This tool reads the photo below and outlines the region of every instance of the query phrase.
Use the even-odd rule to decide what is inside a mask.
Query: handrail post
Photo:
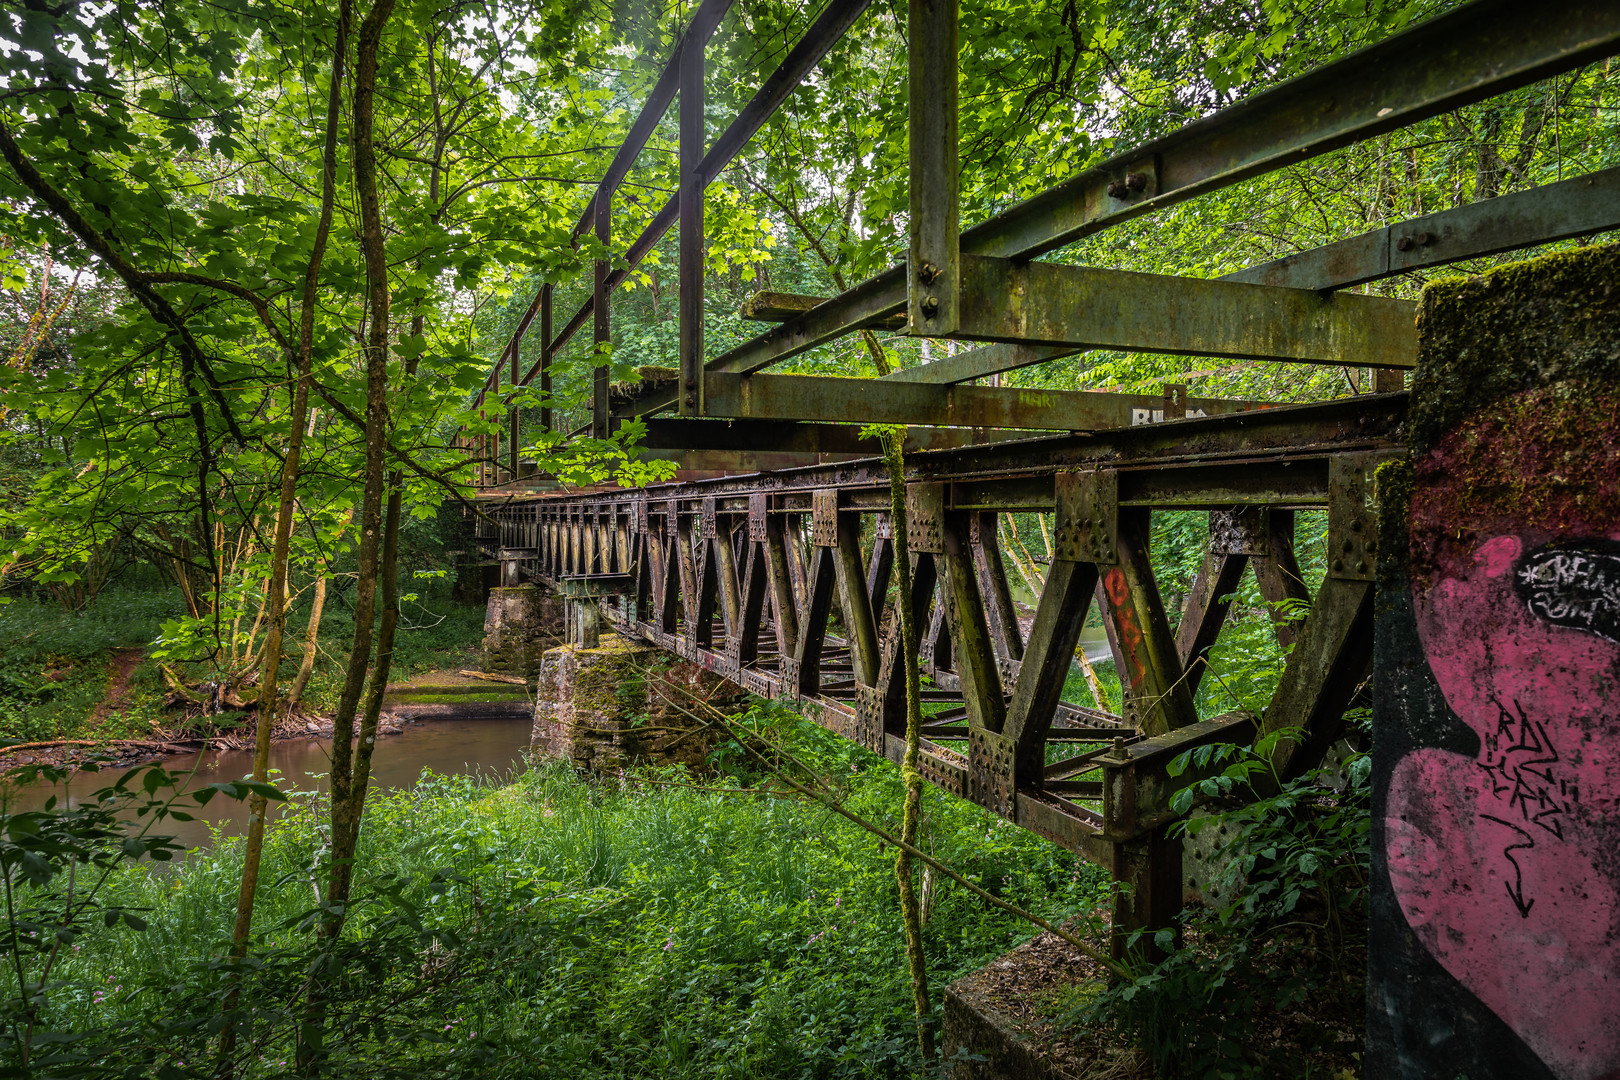
[[[678,282],[680,392],[677,403],[679,415],[692,416],[705,414],[703,297],[704,293],[704,179],[698,168],[706,151],[704,108],[706,35],[688,34],[682,49],[678,79],[679,111],[679,168],[678,211],[680,220]]]
[[[539,375],[542,403],[539,413],[540,425],[546,432],[551,429],[553,422],[552,409],[550,404],[551,380],[553,296],[553,285],[547,282],[541,290],[540,326],[541,352]]]
[[[510,377],[513,394],[513,399],[509,411],[509,464],[511,479],[515,483],[519,476],[519,435],[520,421],[519,408],[516,402],[516,394],[519,388],[520,372],[520,350],[518,341],[513,341],[510,348]]]
[[[609,290],[606,282],[611,267],[604,251],[594,264],[593,303],[595,345],[599,350],[602,345],[611,341],[609,310]],[[599,362],[593,370],[593,387],[592,436],[599,439],[606,438],[609,433],[608,389],[609,385],[609,365]],[[595,231],[597,240],[606,248],[611,244],[611,209],[613,192],[604,186],[598,189],[595,210]]]

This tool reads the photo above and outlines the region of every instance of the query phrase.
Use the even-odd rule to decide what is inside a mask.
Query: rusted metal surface
[[[1224,280],[1319,290],[1346,288],[1417,269],[1441,266],[1462,260],[1620,228],[1620,168],[1606,170],[1422,216],[1312,250],[1226,275]]]
[[[1290,774],[1321,761],[1362,689],[1371,654],[1376,464],[1403,446],[1407,396],[1398,391],[1296,408],[1190,398],[1182,385],[1142,396],[1028,391],[954,384],[1093,348],[1394,368],[1410,367],[1416,350],[1410,303],[1327,291],[1402,271],[1620,225],[1615,170],[1425,217],[1213,282],[1029,261],[1076,238],[1620,51],[1620,8],[1594,0],[1541,8],[1480,0],[1131,150],[964,231],[957,196],[956,58],[959,28],[955,0],[909,0],[910,237],[906,260],[834,298],[761,297],[752,314],[781,324],[713,359],[705,357],[702,318],[702,193],[866,8],[868,0],[833,0],[718,139],[704,146],[702,51],[731,0],[704,0],[574,231],[576,242],[593,228],[613,256],[596,262],[592,296],[552,335],[552,287],[544,284],[474,403],[486,427],[458,441],[480,461],[480,486],[515,485],[489,495],[477,542],[524,577],[598,603],[612,627],[704,666],[758,695],[786,697],[828,729],[898,761],[904,745],[904,674],[890,589],[895,529],[906,529],[917,592],[911,599],[931,707],[919,768],[934,783],[1107,866],[1121,883],[1115,931],[1168,926],[1180,907],[1180,844],[1169,835],[1170,760],[1190,747],[1298,727],[1277,761]],[[501,380],[525,386],[589,320],[598,344],[611,340],[609,298],[677,219],[680,223],[680,375],[609,406],[605,365],[594,370],[592,433],[605,437],[621,418],[676,410],[681,418],[655,418],[647,445],[694,468],[774,470],[625,491],[526,496]],[[1287,653],[1278,689],[1260,715],[1198,719],[1193,699],[1240,577],[1252,570]],[[993,344],[878,381],[756,374],[819,345],[872,326]],[[625,248],[611,245],[611,197],[679,91],[680,189]],[[1155,512],[1208,511],[1211,540],[1174,635],[1155,577],[1148,537]],[[1055,512],[1056,538],[1027,633],[998,548],[999,514]],[[1095,603],[1125,688],[1124,717],[1062,701],[1080,628]],[[889,523],[889,474],[852,425],[877,421],[931,429],[907,446],[908,520]],[[1308,588],[1293,551],[1296,510],[1328,510],[1328,571],[1319,589]],[[521,338],[538,315],[540,354],[521,376]]]
[[[1614,53],[1620,45],[1620,12],[1607,0],[1535,6],[1508,0],[1490,0],[1466,5],[1280,85],[1094,167],[961,233],[964,253],[1030,258],[1113,224],[1231,184],[1522,86]],[[1145,161],[1158,162],[1156,195],[1119,198],[1108,190]]]
[[[1351,293],[1324,295],[1308,290],[962,255],[959,338],[1178,354],[1368,366],[1411,367],[1416,358],[1415,302]]]
[[[1163,865],[1180,849],[1163,831],[1173,782],[1164,766],[1179,751],[1220,737],[1249,738],[1252,717],[1197,721],[1190,698],[1202,650],[1218,634],[1223,613],[1217,600],[1236,584],[1228,564],[1189,603],[1192,639],[1171,636],[1148,556],[1147,527],[1153,510],[1229,495],[1233,475],[1265,467],[1300,479],[1250,490],[1251,510],[1213,509],[1211,558],[1290,567],[1277,553],[1292,549],[1292,505],[1333,506],[1332,477],[1351,476],[1394,450],[1401,428],[1396,399],[1369,397],[1353,402],[1176,422],[1088,437],[1053,438],[918,454],[909,461],[907,532],[914,574],[913,616],[926,633],[923,660],[931,707],[920,768],[929,780],[1109,867],[1136,890],[1116,913],[1123,928],[1163,924],[1177,869]],[[609,626],[694,661],[757,694],[786,697],[827,728],[893,758],[903,749],[904,694],[896,615],[887,587],[888,475],[880,460],[867,459],[786,472],[662,486],[645,491],[533,497],[494,508],[480,544],[502,548],[527,579],[561,589],[618,591],[619,599],[602,605]],[[1367,663],[1370,584],[1329,577],[1289,658],[1265,725],[1297,724],[1309,732],[1288,767],[1326,750]],[[999,513],[1029,507],[1058,512],[1054,553],[1026,637],[997,547]],[[1080,628],[1098,595],[1128,683],[1127,716],[1122,718],[1062,701]],[[998,491],[1012,493],[1016,506],[982,505]],[[1377,492],[1352,491],[1359,509]]]
[[[749,376],[711,372],[705,379],[711,414],[717,416],[826,423],[842,421],[991,429],[1080,430],[1129,426],[1147,421],[1157,410],[1162,416],[1162,398],[1154,395],[968,386],[940,386],[824,376],[758,374]],[[1267,402],[1200,398],[1190,400],[1191,406],[1204,415],[1218,415],[1264,407]]]

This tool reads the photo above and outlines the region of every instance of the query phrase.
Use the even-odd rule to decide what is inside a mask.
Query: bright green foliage
[[[811,802],[752,793],[707,792],[677,772],[589,784],[556,764],[524,772],[511,786],[470,778],[434,778],[370,804],[359,855],[370,876],[340,947],[352,974],[327,1047],[333,1074],[379,1076],[764,1077],[919,1076],[890,857],[872,837]],[[233,902],[240,845],[226,840],[164,872],[131,869],[115,879],[103,902],[139,911],[145,930],[86,931],[64,957],[45,1026],[76,1031],[106,1053],[79,1075],[114,1075],[127,1063],[189,1076],[213,1067],[200,1051],[224,972],[197,958],[214,954]],[[256,1025],[242,1076],[280,1075],[310,949],[310,851],[318,844],[319,816],[301,808],[272,827],[266,846],[266,880],[282,882],[263,896],[243,1009]],[[924,803],[923,846],[1000,896],[1049,916],[1090,909],[1099,900],[1099,873],[1070,855],[961,801],[930,794]],[[893,828],[901,782],[892,766],[774,708],[753,718],[835,782],[851,809]],[[931,896],[925,934],[931,965],[943,980],[975,968],[1029,933],[942,879],[923,888]],[[700,783],[705,788],[744,788],[764,778],[737,772]]]

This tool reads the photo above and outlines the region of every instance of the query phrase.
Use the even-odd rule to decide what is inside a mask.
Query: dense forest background
[[[337,733],[332,800],[157,878],[129,865],[164,845],[117,840],[114,805],[185,806],[163,775],[75,818],[20,816],[2,844],[9,926],[4,1075],[525,1075],[532,1060],[582,1075],[913,1075],[924,1068],[909,1026],[892,882],[871,838],[800,799],[744,804],[731,796],[768,780],[753,764],[722,760],[711,792],[599,786],[541,769],[515,787],[447,781],[367,808],[365,775],[384,684],[456,656],[478,637],[482,614],[453,593],[473,469],[456,436],[498,432],[475,395],[542,282],[569,313],[589,294],[595,240],[571,241],[573,225],[661,70],[694,5],[573,0],[107,0],[10,0],[0,18],[0,741],[43,742],[238,728],[259,742],[299,706],[330,716]],[[1436,0],[961,0],[962,223],[973,223],[1102,160],[1458,4]],[[1620,81],[1605,61],[1107,230],[1048,257],[1099,266],[1207,278],[1425,214],[1619,164]],[[706,328],[711,355],[758,332],[739,312],[756,290],[830,295],[902,260],[907,234],[904,4],[874,4],[707,192]],[[1200,395],[1308,402],[1371,390],[1367,369],[1097,352],[997,376],[1005,385],[1154,392],[1173,381]],[[941,857],[1046,917],[1088,916],[1105,900],[1093,870],[964,806],[930,798],[924,833]],[[819,13],[819,5],[738,0],[709,46],[707,131],[716,136]],[[676,360],[675,239],[668,236],[613,296],[612,375],[623,383]],[[1276,797],[1333,806],[1314,839],[1272,835],[1332,911],[1357,903],[1355,785]],[[1281,659],[1259,593],[1245,585],[1199,704],[1209,714],[1264,697]],[[768,709],[754,721],[886,825],[900,785],[888,768]],[[1028,931],[938,883],[929,957],[947,976],[980,964]],[[634,236],[676,189],[673,110],[613,197],[615,236]],[[523,445],[581,425],[595,356],[583,333],[557,358],[553,400],[521,399]],[[1170,607],[1188,585],[1206,537],[1197,515],[1157,514],[1153,550]],[[1211,970],[1257,971],[1239,936],[1210,969],[1193,960],[1140,976],[1193,1004],[1215,1002]],[[876,375],[870,349],[854,337],[794,357],[780,371]],[[1006,523],[1015,574],[1038,583],[1044,523],[1026,514]],[[1346,1000],[1346,943],[1337,936],[1294,964]],[[1111,1021],[1152,1041],[1184,1013],[1136,1011],[1116,987]],[[887,364],[910,367],[954,350],[953,344],[880,334]],[[1217,1040],[1195,1063],[1158,1053],[1160,1068],[1262,1070]],[[124,708],[98,709],[120,649],[141,660]],[[1507,256],[1387,279],[1365,289],[1411,298],[1431,276],[1479,270]],[[1234,1029],[1260,1021],[1253,979],[1221,1006]],[[1073,697],[1107,706],[1117,689],[1103,663],[1100,683],[1074,680]],[[1301,519],[1306,574],[1320,576],[1320,522]],[[1247,912],[1291,916],[1262,876]],[[262,772],[225,796],[276,799]],[[1279,816],[1250,811],[1242,830],[1274,830]]]

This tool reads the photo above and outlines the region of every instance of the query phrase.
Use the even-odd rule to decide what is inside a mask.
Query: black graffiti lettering
[[[1522,869],[1512,853],[1517,850],[1532,850],[1535,846],[1535,842],[1528,832],[1511,822],[1489,815],[1481,814],[1481,818],[1507,827],[1523,838],[1522,842],[1506,845],[1503,850],[1503,855],[1514,869],[1514,879],[1512,883],[1506,883],[1506,889],[1521,917],[1527,919],[1536,899],[1525,899],[1523,886]]]

